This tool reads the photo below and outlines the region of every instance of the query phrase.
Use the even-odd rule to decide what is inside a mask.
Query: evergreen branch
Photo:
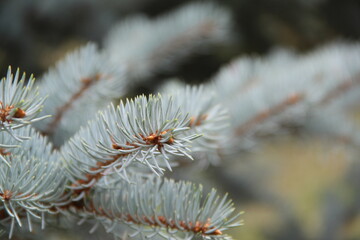
[[[227,37],[228,19],[228,14],[212,5],[206,4],[193,4],[180,9],[172,16],[166,16],[153,21],[149,25],[148,20],[131,20],[110,33],[105,44],[105,48],[101,53],[97,50],[95,45],[91,44],[67,56],[64,60],[60,62],[44,76],[41,88],[43,94],[53,96],[44,108],[45,113],[54,115],[54,118],[41,125],[37,123],[36,127],[46,134],[50,135],[55,144],[59,146],[76,132],[83,122],[99,110],[105,107],[115,98],[119,98],[128,84],[134,81],[129,81],[125,84],[123,80],[124,70],[117,66],[127,66],[126,73],[130,80],[147,75],[152,72],[169,67],[167,61],[181,59],[187,53],[199,48],[205,43],[222,41]],[[154,44],[143,45],[138,42],[140,30],[146,39]],[[150,46],[146,49],[142,49],[143,46]],[[86,115],[80,114],[87,111]]]
[[[279,49],[279,50],[272,52],[266,56],[259,57],[249,56],[243,56],[234,60],[229,64],[221,68],[218,74],[212,78],[212,84],[220,99],[227,105],[231,103],[236,103],[243,94],[245,95],[253,89],[258,87],[272,75],[276,70],[283,69],[284,65],[293,63],[297,60],[297,56],[291,51],[283,49]],[[272,81],[270,78],[268,81]]]
[[[11,72],[11,67],[9,67],[6,77],[0,80],[0,132],[6,131],[6,132],[19,141],[26,139],[22,136],[18,136],[14,133],[14,129],[20,128],[31,123],[44,119],[49,116],[37,117],[37,116],[42,109],[42,105],[45,99],[45,98],[38,96],[38,90],[33,88],[35,79],[31,75],[27,83],[25,83],[25,72],[20,79],[19,76],[19,68],[16,72],[15,77]]]
[[[263,111],[259,113],[249,120],[243,124],[237,127],[235,131],[235,135],[239,136],[244,135],[248,132],[250,132],[258,125],[272,117],[280,114],[284,112],[289,108],[298,103],[304,100],[304,95],[300,93],[296,93],[287,97],[282,101],[274,106],[271,106],[270,108]]]
[[[319,101],[318,105],[323,106],[321,105],[326,105],[330,104],[331,101],[336,99],[340,97],[353,88],[357,85],[360,85],[360,72],[359,74],[353,77],[353,78],[343,82],[341,82],[331,90]]]
[[[172,99],[169,97],[154,96],[150,95],[149,97],[141,96],[137,97],[133,100],[127,100],[125,105],[122,101],[116,109],[112,104],[105,111],[100,113],[96,121],[90,122],[88,126],[80,130],[61,150],[63,157],[67,162],[67,168],[70,173],[73,184],[72,188],[86,190],[97,182],[102,176],[113,172],[122,173],[126,176],[126,168],[134,162],[144,164],[156,174],[162,174],[164,170],[163,165],[171,170],[171,164],[169,155],[184,156],[191,158],[188,143],[199,136],[195,134],[184,134],[188,129],[189,117],[180,113],[180,109],[174,106]]]
[[[174,101],[176,106],[180,107],[182,112],[186,113],[190,116],[190,120],[188,124],[191,133],[200,134],[201,138],[194,140],[192,147],[192,151],[196,156],[198,160],[201,157],[214,163],[218,163],[219,157],[217,153],[227,138],[226,134],[227,132],[226,128],[229,127],[228,118],[228,114],[225,108],[220,105],[217,101],[215,92],[210,88],[206,86],[179,86],[176,91],[167,89],[162,91],[174,96]]]
[[[34,136],[35,134],[35,139],[29,138],[25,141],[20,142],[18,141],[6,132],[0,132],[0,143],[7,143],[5,144],[0,144],[0,158],[11,168],[11,164],[5,158],[5,156],[9,156],[11,159],[11,155],[22,155],[25,148],[28,157],[33,157],[40,158],[44,155],[45,156],[50,156],[52,153],[52,145],[47,143],[47,139],[39,136],[39,134],[30,126],[28,125],[22,128],[14,130],[14,134],[22,136]],[[42,146],[40,147],[35,147],[36,143]]]
[[[283,123],[295,125],[296,124],[306,125],[306,116],[317,109],[321,104],[322,108],[331,101],[340,98],[343,93],[350,90],[351,86],[355,86],[360,73],[358,67],[360,48],[358,44],[333,44],[322,48],[310,54],[297,56],[290,52],[283,51],[272,54],[267,59],[253,58],[238,59],[223,69],[213,81],[218,92],[219,99],[229,110],[232,127],[240,137],[245,133],[251,133],[245,137],[253,137],[264,134],[275,133]],[[291,96],[296,96],[293,100]],[[287,71],[283,72],[285,67]]]
[[[54,117],[48,126],[47,130],[43,132],[48,135],[52,133],[57,127],[57,126],[65,113],[71,108],[72,104],[82,96],[85,92],[89,88],[97,81],[100,79],[99,75],[97,74],[98,75],[94,76],[80,80],[82,81],[82,85],[79,90],[72,95],[68,102],[66,102],[63,106],[59,107]]]
[[[112,61],[118,64],[126,64],[128,67],[128,73],[131,79],[142,79],[160,70],[167,70],[175,62],[177,62],[194,51],[200,49],[209,44],[223,42],[229,38],[229,13],[214,4],[204,3],[191,3],[165,16],[152,20],[142,16],[134,17],[123,21],[111,31],[105,39],[104,50],[110,57]]]
[[[324,136],[329,136],[329,139],[338,140],[341,142],[345,143],[349,146],[353,146],[356,147],[360,146],[360,136],[359,127],[347,116],[345,112],[341,113],[335,114],[334,113],[339,111],[338,106],[329,105],[329,106],[322,107],[308,114],[306,119],[306,123],[303,129],[313,134],[320,134]],[[326,116],[332,116],[330,117],[324,117]]]
[[[314,133],[329,136],[333,139],[339,140],[355,147],[360,146],[359,128],[356,125],[347,115],[346,108],[341,100],[352,91],[357,95],[358,86],[360,83],[360,73],[350,79],[340,83],[331,89],[320,101],[315,104],[316,111],[310,111],[306,118],[306,123],[304,126],[304,130]]]
[[[122,95],[125,88],[124,77],[124,69],[107,61],[107,57],[98,51],[95,44],[89,44],[84,47],[74,52],[67,55],[65,59],[61,61],[43,77],[40,89],[42,93],[52,96],[45,106],[44,112],[48,114],[52,114],[54,117],[41,124],[36,125],[43,133],[51,136],[55,141],[55,145],[60,145],[63,141],[73,135],[79,128],[86,121],[100,109],[105,107],[114,99]]]
[[[203,199],[202,187],[188,182],[176,182],[155,177],[146,177],[140,176],[131,176],[131,183],[120,181],[110,186],[96,188],[91,192],[90,197],[85,199],[86,210],[95,217],[103,221],[109,232],[119,223],[123,223],[130,226],[134,231],[129,236],[134,237],[138,235],[144,238],[149,237],[153,237],[157,235],[167,239],[191,239],[195,236],[202,237],[202,239],[231,239],[222,232],[231,227],[241,225],[237,220],[239,214],[234,214],[233,202],[227,200],[227,196],[219,197],[214,189],[209,194],[207,198]]]
[[[0,207],[1,217],[3,220],[10,219],[11,223],[9,233],[9,238],[11,238],[16,223],[22,228],[22,218],[27,218],[29,230],[32,231],[32,218],[38,219],[42,219],[42,225],[44,228],[44,214],[54,212],[56,203],[64,201],[64,189],[66,180],[65,173],[59,164],[58,157],[58,153],[52,151],[52,146],[47,143],[47,139],[42,137],[28,126],[21,129],[15,130],[15,134],[22,134],[32,136],[32,138],[21,143],[19,147],[9,148],[6,153],[2,157],[6,159],[7,165],[2,162],[0,164],[0,199],[2,203]],[[3,140],[10,137],[1,131],[0,138]]]

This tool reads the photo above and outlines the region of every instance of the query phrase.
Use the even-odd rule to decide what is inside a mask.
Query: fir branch
[[[199,85],[201,86],[179,86],[174,90],[164,89],[163,92],[174,96],[175,106],[181,107],[181,111],[188,114],[190,118],[188,125],[190,132],[201,135],[201,138],[194,140],[192,147],[193,154],[196,154],[197,160],[202,159],[209,160],[213,163],[218,163],[219,159],[218,152],[227,137],[227,132],[226,128],[229,127],[229,122],[227,110],[222,105],[217,102],[215,91],[211,87]]]
[[[265,56],[260,57],[256,56],[242,56],[234,60],[226,66],[222,67],[218,74],[213,77],[211,84],[218,94],[218,97],[227,105],[230,103],[237,103],[238,98],[260,85],[276,70],[283,68],[285,64],[290,64],[295,62],[297,58],[297,55],[291,51],[283,49],[278,49]]]
[[[183,58],[184,54],[199,48],[206,43],[220,42],[227,38],[228,14],[214,6],[209,4],[194,4],[184,7],[173,14],[153,21],[135,18],[120,26],[118,30],[113,30],[105,42],[103,52],[98,52],[95,45],[91,44],[69,55],[46,74],[41,85],[41,89],[44,95],[52,95],[43,112],[54,115],[54,118],[41,125],[37,123],[36,127],[53,139],[55,145],[59,146],[76,132],[83,122],[89,119],[92,114],[105,107],[115,98],[121,97],[125,87],[139,76],[143,77],[158,70],[162,70],[169,67],[168,62]],[[140,34],[144,34],[148,44],[142,45],[138,40]],[[124,70],[120,66],[126,66],[126,74],[131,81],[123,82]],[[86,111],[87,115],[78,114]],[[90,100],[93,104],[88,104]]]
[[[27,127],[15,130],[15,134],[22,134],[32,136],[32,138],[22,142],[18,147],[6,149],[8,154],[2,156],[8,164],[0,163],[0,199],[3,203],[0,207],[1,215],[2,220],[11,220],[9,235],[11,239],[16,222],[22,228],[22,218],[27,218],[29,230],[32,231],[32,219],[42,219],[42,225],[44,228],[44,213],[54,213],[56,204],[64,200],[64,192],[66,176],[62,168],[59,164],[57,152],[52,152],[52,148],[51,144],[47,144],[47,139],[42,137],[28,126]],[[5,132],[0,132],[0,139],[3,140],[9,137]]]
[[[214,43],[218,43],[226,41],[230,37],[229,16],[228,12],[218,6],[208,3],[193,3],[184,6],[167,15],[152,20],[143,16],[133,17],[123,21],[110,32],[104,41],[105,51],[110,57],[112,61],[118,64],[126,64],[128,67],[128,73],[131,79],[142,79],[160,70],[166,70],[192,52]]]
[[[85,92],[89,88],[97,81],[101,78],[100,77],[97,73],[97,75],[90,77],[82,79],[81,78],[82,84],[82,85],[79,90],[72,95],[68,102],[66,102],[63,106],[59,107],[52,121],[48,126],[47,130],[43,132],[48,135],[52,133],[57,127],[57,126],[65,113],[71,108],[72,104],[82,96]]]
[[[95,121],[90,122],[88,126],[80,130],[61,150],[63,157],[67,162],[66,164],[72,180],[74,189],[88,189],[96,183],[98,179],[105,175],[113,172],[122,173],[126,176],[126,168],[135,162],[145,165],[156,174],[162,174],[164,170],[163,165],[171,170],[171,162],[169,156],[173,155],[184,156],[191,158],[188,143],[199,136],[195,134],[183,134],[190,128],[188,127],[189,120],[188,116],[181,113],[180,109],[173,104],[171,97],[151,96],[147,97],[141,95],[133,100],[127,100],[125,104],[122,101],[116,109],[112,104],[105,111],[100,113]]]
[[[98,219],[104,222],[107,229],[110,233],[115,228],[117,224],[122,223],[129,225],[134,231],[129,236],[134,237],[138,235],[144,238],[149,237],[160,236],[166,239],[191,239],[195,236],[199,236],[205,239],[231,239],[222,232],[228,228],[240,225],[237,219],[240,214],[234,214],[233,202],[227,200],[227,196],[219,197],[214,189],[209,194],[205,199],[203,199],[202,187],[186,182],[176,182],[155,177],[146,177],[139,175],[131,176],[131,183],[120,181],[110,186],[98,187],[91,192],[90,197],[85,199],[86,210]]]
[[[343,99],[352,94],[351,93],[358,95],[357,92],[360,82],[360,74],[359,74],[350,79],[340,83],[334,87],[318,102],[315,105],[316,110],[311,111],[307,114],[306,121],[304,125],[304,130],[314,134],[319,134],[329,136],[333,139],[338,140],[352,146],[356,147],[360,146],[359,128],[349,116],[346,110],[348,110],[343,101]],[[350,99],[353,101],[357,101],[357,96],[356,99]]]
[[[329,105],[333,99],[334,100],[337,99],[349,91],[357,85],[360,85],[360,72],[359,74],[348,80],[340,83],[331,90],[319,101],[318,105],[320,106],[325,105]]]
[[[114,99],[122,95],[125,88],[124,75],[124,69],[118,65],[111,64],[107,61],[107,57],[99,52],[95,44],[89,44],[78,50],[69,54],[44,76],[41,83],[40,88],[43,95],[47,94],[52,96],[45,106],[44,112],[55,116],[41,124],[35,125],[44,133],[51,136],[57,146],[76,132],[83,123],[96,114],[98,110],[105,107]]]
[[[359,44],[342,44],[338,43],[329,45],[309,54],[297,56],[290,52],[283,51],[270,55],[267,59],[253,58],[238,59],[223,69],[213,80],[218,93],[219,99],[229,110],[232,128],[236,129],[236,135],[240,136],[239,141],[244,139],[243,134],[248,133],[245,137],[251,137],[278,132],[284,123],[292,125],[306,125],[306,116],[317,109],[320,105],[329,104],[331,100],[339,99],[342,94],[357,84],[357,78],[360,73],[358,66],[360,51]],[[290,96],[297,96],[293,102]],[[234,147],[239,145],[235,142]]]
[[[19,136],[14,133],[14,129],[20,128],[31,123],[47,118],[49,116],[37,117],[42,109],[42,105],[45,99],[44,97],[38,97],[38,89],[33,89],[35,79],[31,75],[27,83],[25,83],[25,73],[20,77],[19,68],[16,72],[15,77],[11,72],[11,67],[9,67],[6,77],[0,80],[0,132],[6,131],[6,132],[19,141],[25,140],[24,136]]]
[[[306,122],[303,130],[313,134],[317,134],[328,137],[333,140],[337,140],[348,145],[356,148],[360,146],[360,134],[359,128],[350,117],[347,116],[345,112],[339,112],[339,107],[337,106],[329,105],[324,107],[318,108],[317,111],[312,111],[307,115]]]
[[[237,127],[235,131],[235,135],[240,136],[252,131],[256,126],[267,120],[272,117],[280,114],[287,110],[287,109],[300,102],[304,100],[304,95],[300,93],[296,93],[287,97],[282,101],[274,106],[271,106],[270,108],[263,111],[259,113],[249,120],[243,124]]]
[[[52,145],[47,143],[47,139],[39,136],[39,134],[30,126],[28,125],[22,128],[14,130],[14,134],[22,136],[35,136],[35,139],[29,138],[25,141],[20,142],[14,138],[6,132],[0,132],[0,143],[7,143],[5,144],[0,144],[0,158],[11,168],[11,164],[3,157],[8,156],[11,158],[11,155],[22,155],[25,149],[27,156],[32,157],[40,158],[43,156],[50,156],[52,153]],[[39,147],[35,147],[36,144],[42,145]]]

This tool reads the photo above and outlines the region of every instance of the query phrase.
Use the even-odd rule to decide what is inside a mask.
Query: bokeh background
[[[220,166],[212,167],[199,171],[190,165],[180,169],[170,177],[181,179],[187,179],[204,184],[208,188],[213,186],[223,192],[228,192],[240,209],[245,211],[243,217],[245,225],[229,232],[236,239],[258,240],[269,239],[283,240],[292,239],[297,240],[314,239],[333,240],[342,239],[351,240],[360,239],[360,155],[357,150],[343,142],[294,132],[290,135],[279,134],[265,141],[250,151],[223,162]],[[218,4],[228,9],[232,13],[233,27],[233,39],[227,43],[215,45],[199,53],[193,54],[169,70],[156,73],[140,84],[131,95],[155,92],[160,83],[169,78],[176,77],[186,82],[195,84],[205,82],[223,66],[235,58],[244,55],[265,55],[274,48],[283,47],[290,48],[304,53],[334,40],[342,39],[353,41],[360,41],[360,0],[217,0]],[[166,13],[190,1],[178,0],[100,0],[45,0],[1,0],[0,5],[0,74],[4,77],[8,64],[39,77],[67,53],[91,41],[96,42],[101,46],[104,35],[111,29],[114,24],[134,14],[143,14],[153,18]],[[77,230],[55,229],[50,226],[46,231],[35,236],[28,235],[28,239],[113,239],[101,231],[90,236],[87,232],[89,227],[85,225]],[[355,104],[347,113],[360,127],[360,105]]]

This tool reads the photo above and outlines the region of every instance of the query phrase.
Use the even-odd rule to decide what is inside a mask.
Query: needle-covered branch
[[[80,127],[82,124],[92,118],[101,108],[105,108],[112,100],[121,96],[125,89],[126,85],[124,81],[124,67],[108,63],[108,57],[99,52],[95,44],[89,44],[84,47],[74,52],[69,54],[44,76],[40,85],[41,94],[51,96],[44,108],[44,113],[54,116],[39,124],[37,124],[37,128],[47,135],[50,135],[56,145],[60,145],[65,140],[72,136]]]
[[[22,136],[16,135],[13,130],[19,128],[47,117],[49,116],[37,117],[40,112],[41,112],[45,98],[39,96],[38,90],[33,88],[35,80],[31,75],[27,83],[25,79],[25,72],[20,78],[19,68],[16,72],[14,77],[11,71],[10,66],[7,73],[7,76],[0,80],[0,132],[6,131],[8,133],[19,141],[23,140]],[[5,142],[1,142],[2,145]]]
[[[189,86],[182,85],[172,89],[171,83],[169,86],[163,88],[163,93],[165,93],[173,96],[175,105],[181,108],[181,111],[188,114],[190,119],[188,126],[190,128],[190,132],[201,135],[201,137],[195,140],[192,145],[192,151],[196,156],[197,160],[202,159],[215,163],[219,163],[219,159],[218,152],[224,142],[226,142],[229,123],[229,119],[227,111],[217,100],[215,91],[210,87],[201,85],[199,86]]]
[[[219,97],[218,101],[229,109],[234,138],[239,140],[250,139],[256,141],[257,136],[272,134],[280,131],[283,125],[290,126],[306,126],[309,116],[313,116],[312,112],[315,112],[341,97],[345,93],[358,84],[360,72],[358,65],[360,61],[360,45],[338,43],[327,46],[305,55],[296,55],[292,52],[282,51],[274,53],[266,58],[241,58],[224,68],[214,79],[214,85]],[[334,109],[334,115],[342,109]],[[238,141],[232,141],[237,147]]]
[[[54,212],[56,204],[64,200],[64,194],[66,179],[65,173],[60,165],[58,153],[52,151],[52,147],[45,138],[40,136],[36,131],[29,126],[14,130],[15,134],[31,136],[31,139],[24,141],[16,147],[7,149],[1,153],[2,157],[6,160],[0,163],[0,214],[2,221],[10,220],[10,224],[9,237],[11,237],[16,223],[21,227],[23,226],[23,218],[27,218],[29,230],[32,231],[32,219],[38,220],[42,220],[42,227],[45,223],[44,214]],[[0,140],[9,140],[10,136],[5,132],[0,132]]]
[[[186,156],[192,159],[189,144],[192,140],[196,139],[199,135],[187,132],[190,120],[187,114],[183,114],[178,106],[174,105],[172,98],[169,96],[164,97],[151,95],[148,97],[140,96],[122,103],[115,108],[112,104],[104,111],[99,114],[96,120],[89,123],[88,126],[80,130],[61,150],[63,157],[67,162],[67,168],[72,177],[73,189],[87,189],[96,183],[98,179],[104,175],[116,172],[122,174],[126,178],[126,171],[127,167],[134,163],[139,163],[146,166],[156,174],[159,175],[163,173],[165,167],[171,170],[173,163],[169,157],[173,155],[178,156]]]
[[[193,3],[184,6],[167,15],[154,19],[149,19],[143,16],[134,17],[126,19],[116,26],[109,33],[104,42],[104,50],[112,61],[118,64],[126,64],[128,68],[128,73],[131,79],[142,79],[156,72],[166,70],[191,53],[199,50],[211,44],[224,42],[228,40],[230,36],[230,17],[227,11],[216,5],[203,2],[205,3]]]
[[[192,239],[196,236],[205,239],[232,239],[223,232],[229,228],[241,225],[232,202],[225,196],[220,197],[214,189],[204,199],[203,194],[202,187],[188,182],[177,182],[156,177],[145,177],[140,175],[130,176],[131,182],[121,181],[94,189],[86,200],[85,205],[86,210],[96,218],[103,222],[108,232],[112,232],[116,233],[115,229],[118,224],[127,224],[132,230],[129,234],[131,237],[140,236],[145,239],[156,236],[160,236],[166,239]]]
[[[122,97],[130,84],[136,79],[148,76],[152,73],[170,68],[175,62],[192,52],[212,43],[222,42],[229,38],[229,13],[211,4],[199,3],[186,6],[169,15],[153,20],[142,18],[135,18],[123,21],[111,31],[105,41],[103,50],[99,51],[94,44],[90,44],[68,55],[65,59],[61,61],[44,76],[40,85],[42,94],[52,96],[44,108],[44,113],[54,115],[52,119],[47,120],[45,124],[38,124],[35,126],[50,137],[58,147],[76,132],[82,124],[93,117],[95,113],[108,105],[113,99]],[[144,40],[148,44],[143,44]]]

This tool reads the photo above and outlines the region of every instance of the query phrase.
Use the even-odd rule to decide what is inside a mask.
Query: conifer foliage
[[[334,43],[304,56],[285,49],[275,51],[265,58],[241,57],[223,68],[210,82],[200,86],[188,86],[178,82],[165,83],[160,93],[126,98],[133,86],[144,81],[154,73],[172,67],[195,51],[231,38],[229,13],[213,4],[202,3],[185,6],[164,17],[149,19],[140,16],[127,19],[115,26],[105,38],[101,48],[92,42],[69,54],[52,68],[37,82],[32,76],[27,80],[18,70],[13,74],[10,66],[7,75],[0,82],[0,221],[3,235],[11,238],[27,229],[33,233],[35,225],[44,228],[56,217],[82,222],[87,221],[93,224],[92,233],[100,226],[118,239],[216,239],[233,239],[225,232],[230,228],[242,225],[240,213],[228,196],[215,190],[205,191],[201,185],[164,177],[165,173],[176,170],[189,160],[216,165],[232,153],[249,148],[261,140],[264,135],[275,134],[279,130],[295,125],[312,132],[316,124],[322,123],[321,133],[345,138],[356,145],[360,144],[359,135],[345,116],[341,121],[348,121],[345,127],[333,128],[333,124],[319,112],[319,107],[329,115],[338,113],[341,106],[358,99],[360,68],[360,45],[350,43]],[[351,100],[342,98],[347,93]]]
[[[175,94],[141,95],[131,99],[122,100],[117,106],[112,103],[112,99],[121,98],[136,81],[141,81],[146,75],[164,68],[168,58],[173,64],[201,46],[226,39],[228,23],[228,13],[210,4],[195,4],[180,9],[168,16],[148,24],[150,20],[129,20],[119,25],[107,37],[108,43],[101,50],[92,42],[65,57],[36,84],[32,75],[27,82],[24,75],[19,79],[19,69],[13,77],[10,67],[7,76],[0,82],[0,140],[0,153],[1,161],[0,176],[1,222],[10,239],[25,227],[31,232],[39,222],[42,228],[55,216],[96,222],[92,231],[101,224],[116,237],[123,236],[116,230],[123,225],[130,227],[127,234],[135,238],[189,239],[196,237],[207,239],[231,239],[224,231],[240,224],[239,211],[234,209],[232,201],[213,190],[205,197],[202,187],[188,182],[177,182],[163,177],[164,171],[174,171],[180,157],[195,160],[192,150],[193,143],[198,152],[216,148],[216,137],[222,126],[227,125],[224,111],[204,97],[204,91],[197,87],[183,87]],[[135,28],[150,42],[143,45],[129,40],[129,47],[115,40],[128,36]],[[139,47],[145,55],[139,59],[132,58]],[[151,40],[154,31],[158,32],[161,44]],[[133,64],[140,64],[146,67],[142,73],[136,70]],[[132,54],[121,56],[126,52],[117,48],[128,50]],[[204,138],[203,142],[195,143],[199,138]]]

